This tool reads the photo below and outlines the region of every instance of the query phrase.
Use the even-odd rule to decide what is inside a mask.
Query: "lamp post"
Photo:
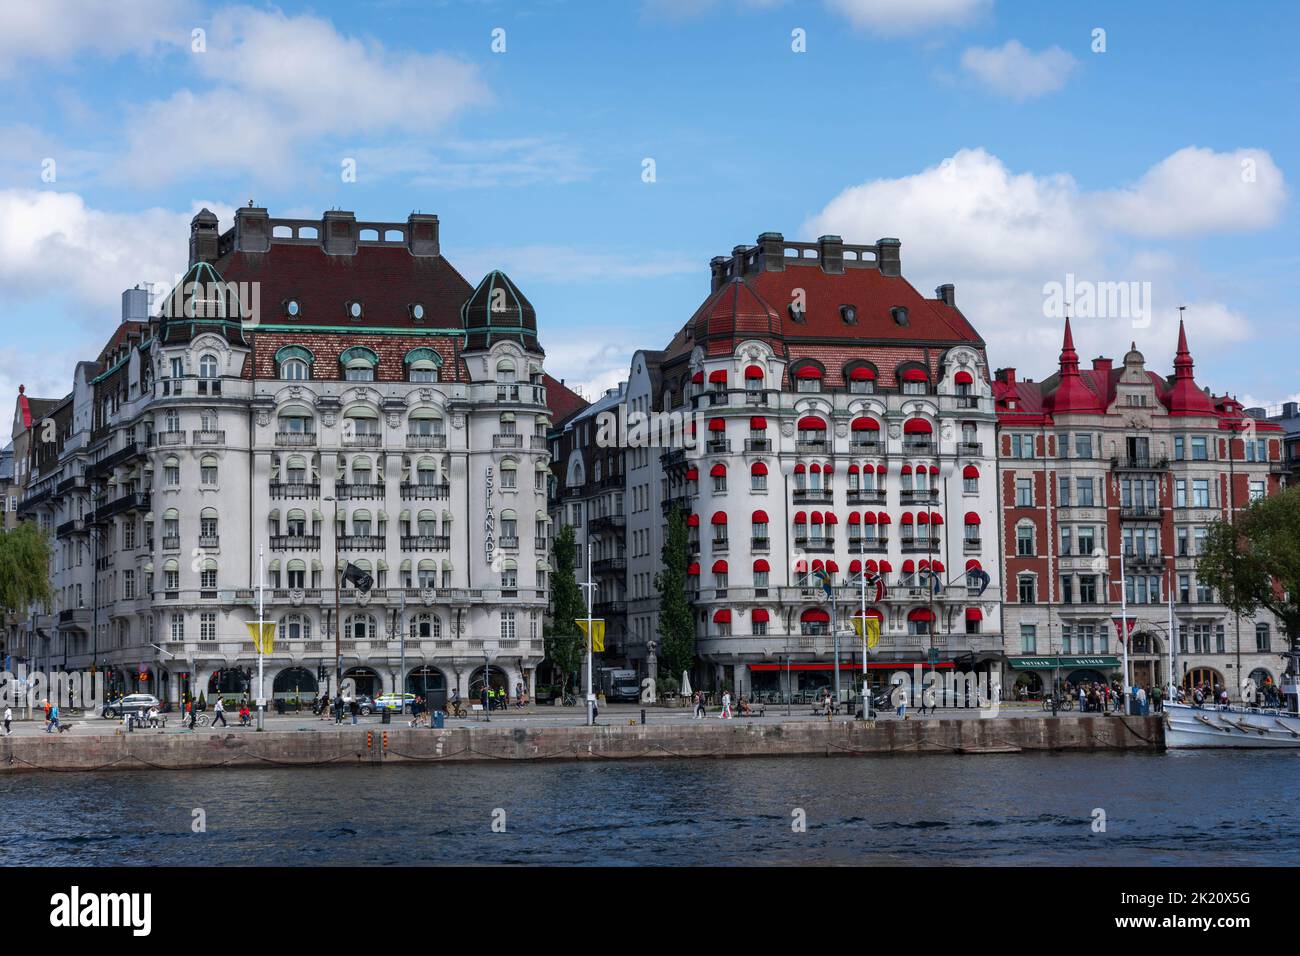
[[[257,728],[259,732],[264,730],[264,726],[266,703],[264,693],[264,659],[265,637],[264,604],[264,573],[263,562],[264,554],[263,547],[259,543],[258,550],[259,569],[258,574],[258,640],[256,645],[258,665]]]
[[[594,726],[594,717],[593,712],[595,701],[593,689],[593,654],[592,650],[594,621],[593,616],[593,607],[594,593],[597,586],[593,579],[592,568],[592,547],[589,540],[587,546],[588,570],[588,580],[580,586],[586,591],[587,605],[587,632],[586,639],[587,649],[586,672],[586,726]]]
[[[404,620],[406,600],[405,589],[400,592],[399,606],[396,611],[398,632],[400,641],[400,683],[399,698],[401,705],[401,714],[406,714],[405,690],[406,684],[405,659],[405,635]]]
[[[336,694],[341,694],[341,665],[342,661],[341,652],[341,622],[340,609],[341,605],[340,592],[337,520],[338,503],[336,497],[326,497],[322,500],[332,503],[333,511],[331,524],[334,547],[334,582],[335,612],[334,621],[335,643],[335,682]]]

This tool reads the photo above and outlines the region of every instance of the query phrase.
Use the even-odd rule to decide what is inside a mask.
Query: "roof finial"
[[[18,390],[20,395],[24,394],[25,392],[25,385],[21,384],[20,383]]]

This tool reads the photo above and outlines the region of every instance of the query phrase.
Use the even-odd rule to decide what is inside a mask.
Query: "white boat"
[[[1211,705],[1199,707],[1186,704],[1165,703],[1164,710],[1166,746],[1171,749],[1192,748],[1300,748],[1300,716],[1283,710]]]

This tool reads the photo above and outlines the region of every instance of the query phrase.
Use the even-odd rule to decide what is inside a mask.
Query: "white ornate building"
[[[274,653],[266,660],[266,696],[307,696],[333,682],[337,616],[343,671],[364,695],[407,689],[440,702],[449,688],[475,694],[489,665],[494,683],[529,685],[543,651],[541,627],[547,592],[547,394],[533,308],[506,275],[493,271],[474,288],[441,256],[437,216],[415,215],[396,223],[357,222],[352,213],[330,211],[320,221],[270,219],[264,209],[245,208],[225,234],[207,209],[192,220],[188,274],[156,315],[128,315],[96,362],[80,363],[72,395],[52,412],[58,440],[33,443],[24,507],[55,533],[55,608],[28,630],[27,655],[58,669],[111,668],[115,686],[179,701],[185,693],[242,692],[257,667],[248,625],[258,617],[259,552],[265,572],[265,618],[278,624]],[[345,583],[336,595],[336,570],[348,561],[373,577],[368,595]]]

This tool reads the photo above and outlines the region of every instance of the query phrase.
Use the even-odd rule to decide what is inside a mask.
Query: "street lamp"
[[[334,621],[335,643],[335,684],[336,694],[341,693],[341,666],[342,662],[341,649],[341,602],[340,598],[339,563],[337,521],[338,504],[337,497],[323,497],[324,501],[332,503],[332,536],[334,547],[333,559],[335,571],[334,575],[335,617]]]

